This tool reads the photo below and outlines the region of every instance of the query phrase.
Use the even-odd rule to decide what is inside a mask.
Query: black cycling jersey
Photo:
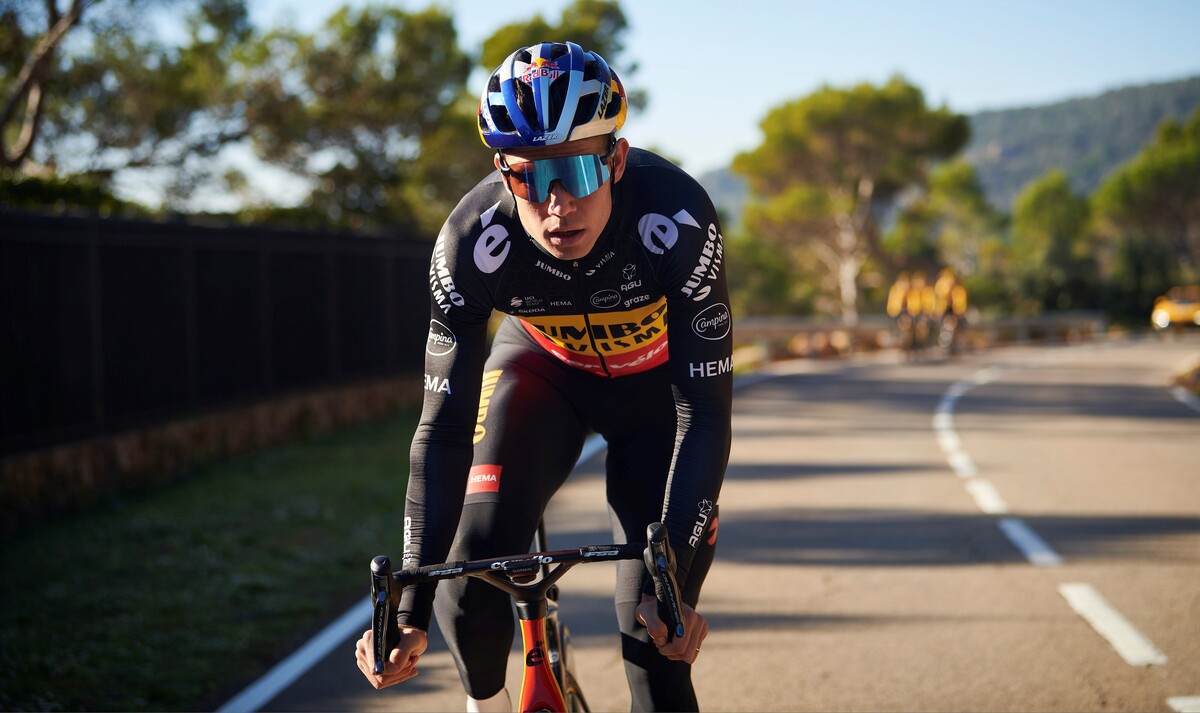
[[[703,189],[683,171],[650,152],[630,149],[622,178],[614,184],[612,216],[588,256],[571,262],[552,257],[525,233],[517,214],[516,202],[497,171],[479,184],[458,204],[435,242],[430,270],[431,319],[427,345],[424,410],[413,441],[404,526],[404,565],[408,567],[444,561],[453,541],[470,480],[504,477],[472,468],[473,448],[501,414],[488,414],[497,374],[483,372],[488,353],[488,320],[494,309],[504,313],[530,346],[599,381],[666,369],[675,406],[675,440],[662,515],[677,554],[680,585],[685,586],[695,553],[706,538],[728,460],[730,439],[732,324],[723,260],[722,238],[714,207]],[[434,587],[406,589],[401,608],[401,622],[428,629]],[[526,434],[529,449],[538,449],[539,432]],[[638,410],[639,402],[631,399],[623,408]],[[472,492],[490,483],[471,483]]]

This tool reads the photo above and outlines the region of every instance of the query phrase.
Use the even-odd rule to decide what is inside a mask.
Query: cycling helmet
[[[540,43],[516,50],[493,72],[481,97],[478,116],[480,137],[487,146],[497,149],[551,145],[614,132],[624,124],[627,108],[625,92],[619,78],[600,55],[571,42]]]

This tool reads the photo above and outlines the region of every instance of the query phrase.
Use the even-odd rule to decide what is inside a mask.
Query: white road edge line
[[[937,441],[952,471],[964,481],[964,487],[982,512],[994,515],[1007,515],[1011,510],[997,490],[989,481],[979,476],[979,469],[970,457],[954,427],[953,413],[957,401],[974,387],[995,381],[1004,371],[998,367],[987,367],[976,372],[968,378],[952,384],[939,401],[932,422]],[[1041,567],[1056,567],[1062,565],[1062,558],[1021,519],[1007,516],[998,522],[998,527],[1031,564]]]
[[[249,713],[258,710],[273,699],[280,692],[309,670],[315,663],[323,658],[338,645],[351,636],[365,630],[370,624],[372,608],[369,598],[364,596],[363,600],[346,612],[298,650],[278,664],[262,677],[218,709],[216,713]]]
[[[1180,386],[1175,386],[1170,390],[1175,399],[1200,414],[1200,399],[1189,392],[1184,388]]]
[[[268,703],[345,640],[369,627],[373,607],[365,594],[363,600],[352,607],[303,646],[274,667],[262,677],[217,709],[217,713],[252,713]],[[576,467],[589,460],[607,446],[606,441],[598,434],[594,434],[584,442]]]
[[[1179,696],[1168,698],[1167,703],[1177,713],[1200,713],[1200,696]]]
[[[1009,507],[992,484],[984,478],[975,477],[965,481],[964,486],[972,497],[981,511],[987,514],[1000,515],[1009,513]]]
[[[1062,565],[1062,558],[1022,520],[1018,518],[1004,518],[999,521],[998,526],[1015,546],[1020,550],[1031,564],[1041,567],[1056,567]]]
[[[1127,663],[1134,666],[1162,665],[1167,663],[1167,656],[1106,601],[1096,589],[1085,583],[1063,583],[1057,589],[1074,610],[1090,624],[1101,636],[1107,640]]]

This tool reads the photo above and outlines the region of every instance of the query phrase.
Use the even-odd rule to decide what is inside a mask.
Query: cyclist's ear
[[[626,165],[626,160],[630,146],[627,140],[623,138],[619,138],[614,149],[610,167],[613,184],[617,183],[623,175]]]

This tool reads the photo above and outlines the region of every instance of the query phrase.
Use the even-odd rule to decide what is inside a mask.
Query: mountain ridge
[[[998,210],[1009,213],[1014,197],[1028,183],[1055,167],[1063,170],[1076,193],[1089,195],[1111,171],[1131,159],[1151,140],[1158,125],[1167,118],[1182,121],[1200,106],[1200,74],[1192,77],[1124,86],[1089,95],[1078,96],[1048,103],[1003,109],[990,109],[968,114],[972,135],[958,156],[973,164],[989,203]],[[740,214],[748,192],[744,180],[727,168],[707,172],[697,177],[731,225],[740,221]]]

